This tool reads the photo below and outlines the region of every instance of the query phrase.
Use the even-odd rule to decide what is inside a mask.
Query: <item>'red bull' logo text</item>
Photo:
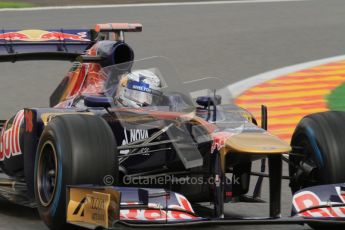
[[[81,32],[74,34],[54,31],[36,30],[21,30],[23,31],[19,31],[0,33],[0,40],[4,40],[11,41],[9,40],[18,41],[38,42],[41,41],[57,41],[62,40],[83,41],[90,41],[87,37],[87,33],[85,32]]]
[[[345,217],[345,208],[343,207],[332,207],[333,202],[322,202],[318,196],[314,193],[309,191],[304,191],[297,194],[293,197],[293,204],[298,213],[299,216],[307,217],[336,218],[338,217],[343,218]],[[326,206],[324,207],[321,206]]]
[[[13,120],[11,127],[7,128],[11,124],[6,123],[5,128],[2,132],[0,142],[0,161],[2,161],[6,158],[11,158],[9,157],[14,156],[22,154],[20,146],[20,136],[19,138],[21,125],[24,119],[24,112],[25,111],[21,110],[16,115]]]

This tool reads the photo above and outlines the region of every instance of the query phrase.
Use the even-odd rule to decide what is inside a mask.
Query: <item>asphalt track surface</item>
[[[90,9],[8,12],[0,12],[0,24],[5,29],[44,28],[88,28],[97,22],[142,22],[144,26],[144,33],[127,35],[127,40],[135,50],[137,59],[157,55],[170,57],[185,80],[189,80],[207,76],[220,77],[228,84],[238,81],[259,73],[286,66],[318,59],[344,54],[345,46],[345,0],[312,0],[297,2],[256,3],[191,6],[166,6]],[[26,106],[47,106],[49,95],[63,77],[70,64],[62,62],[22,62],[0,64],[1,71],[0,96],[0,115],[2,119],[7,118],[17,110]],[[9,229],[46,229],[35,211],[2,201],[0,205],[0,230]],[[267,215],[268,204],[226,204],[226,214],[237,214],[261,216]],[[288,229],[295,230],[309,228],[300,226],[233,226],[231,227],[216,227],[220,229]],[[291,196],[286,181],[283,185],[283,215],[289,215]],[[268,199],[268,190],[264,188],[263,198]],[[263,187],[267,188],[267,180]]]

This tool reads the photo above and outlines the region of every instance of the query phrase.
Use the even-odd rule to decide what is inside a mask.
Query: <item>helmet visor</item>
[[[125,88],[124,91],[124,97],[128,99],[128,100],[135,101],[135,102],[140,104],[143,106],[147,105],[151,105],[153,101],[153,95],[150,93],[149,93],[142,91],[131,89]]]

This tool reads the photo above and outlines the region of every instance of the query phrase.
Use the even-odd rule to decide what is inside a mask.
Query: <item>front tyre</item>
[[[345,175],[344,171],[345,159],[345,112],[333,111],[328,112],[324,112],[308,115],[302,119],[294,131],[291,142],[292,149],[295,154],[291,154],[290,157],[289,173],[291,178],[290,185],[292,192],[295,193],[299,190],[307,187],[325,184],[345,183]],[[310,224],[311,227],[315,229],[343,229],[345,225],[315,224]]]
[[[294,164],[290,164],[289,172],[292,179],[291,184],[292,192],[294,193],[300,189],[311,186],[317,185],[339,183],[345,182],[345,175],[344,171],[345,159],[345,112],[330,111],[328,112],[319,113],[308,115],[302,119],[296,128],[292,137],[291,144],[293,151],[296,155],[290,155],[290,161]],[[299,171],[304,168],[303,172]]]
[[[45,128],[41,136],[38,147],[35,162],[35,179],[34,183],[35,197],[38,204],[38,210],[42,219],[50,229],[65,229],[70,226],[66,223],[66,185],[90,184],[103,185],[103,178],[111,176],[116,180],[118,175],[118,164],[115,138],[108,124],[101,118],[97,116],[78,114],[56,116]]]

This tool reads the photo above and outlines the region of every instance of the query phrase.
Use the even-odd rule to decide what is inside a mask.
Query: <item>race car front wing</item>
[[[299,215],[283,218],[279,217],[275,218],[270,217],[264,218],[260,217],[244,218],[237,218],[225,217],[221,218],[213,217],[200,217],[194,210],[190,202],[181,194],[163,189],[142,188],[128,187],[115,187],[84,185],[82,186],[70,186],[67,190],[67,222],[76,225],[92,229],[102,227],[106,229],[112,229],[119,225],[123,225],[131,227],[142,227],[185,226],[214,225],[265,225],[298,224],[323,223],[341,224],[345,223],[345,217],[331,218],[304,216]]]

